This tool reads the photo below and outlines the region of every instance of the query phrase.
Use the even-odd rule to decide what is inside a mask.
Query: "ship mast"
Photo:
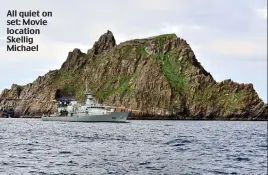
[[[86,79],[86,94],[88,91],[88,84],[87,86],[88,81],[87,83],[87,77]]]
[[[93,102],[93,97],[91,92],[89,91],[91,90],[88,90],[87,78],[86,80],[86,90],[85,94],[87,97],[86,101],[86,105],[91,105],[95,102]]]

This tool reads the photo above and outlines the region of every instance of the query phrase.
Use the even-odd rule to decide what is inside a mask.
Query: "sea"
[[[212,175],[239,174],[259,175],[263,175],[267,174],[267,121],[189,121],[131,120],[127,123],[83,123],[43,121],[40,119],[33,119],[9,118],[7,119],[0,119],[0,175],[101,175],[111,174],[120,175]]]

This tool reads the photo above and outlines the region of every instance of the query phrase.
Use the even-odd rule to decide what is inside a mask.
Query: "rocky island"
[[[80,101],[84,101],[85,82],[88,82],[88,86],[92,91],[98,101],[107,105],[111,105],[121,107],[135,111],[130,119],[190,119],[223,120],[268,120],[268,106],[259,97],[254,89],[252,84],[239,84],[229,79],[221,82],[216,82],[210,73],[206,71],[198,61],[189,44],[183,39],[178,37],[174,34],[168,34],[156,36],[148,38],[130,40],[117,45],[114,37],[111,31],[106,31],[87,53],[83,53],[77,48],[70,52],[66,60],[58,70],[49,71],[46,75],[40,76],[33,82],[23,86],[13,84],[11,89],[4,89],[0,96],[0,110],[2,112],[8,108],[14,109],[14,116],[40,116],[45,113],[51,113],[55,111],[56,107],[53,101],[59,97],[65,96],[72,97]]]

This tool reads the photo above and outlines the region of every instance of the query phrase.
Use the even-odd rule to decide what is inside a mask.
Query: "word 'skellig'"
[[[7,39],[7,43],[24,43],[33,44],[33,37],[25,36],[16,37],[12,36],[8,36]]]

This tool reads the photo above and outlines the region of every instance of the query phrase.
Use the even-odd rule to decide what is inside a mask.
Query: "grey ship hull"
[[[127,118],[131,113],[132,112],[112,112],[111,114],[105,115],[87,115],[84,113],[75,114],[72,116],[56,116],[58,115],[46,116],[42,117],[42,120],[45,121],[57,121],[74,122],[126,122]]]

